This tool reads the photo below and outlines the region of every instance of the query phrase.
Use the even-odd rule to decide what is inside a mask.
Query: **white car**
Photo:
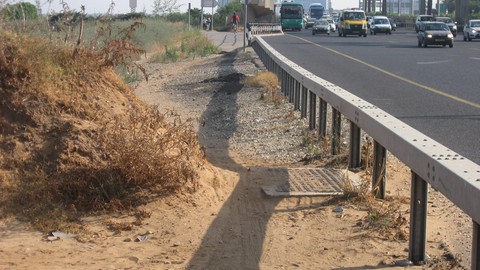
[[[373,16],[370,25],[370,34],[376,35],[378,33],[383,33],[391,35],[391,32],[392,28],[390,22],[388,18],[384,16]]]
[[[473,39],[480,39],[480,20],[476,19],[477,20],[469,20],[465,26],[463,30],[463,36],[464,34],[463,40],[466,41],[470,41]]]
[[[336,30],[336,24],[334,20],[332,19],[327,19],[328,23],[329,21],[330,26],[330,30],[331,32],[335,32]]]
[[[330,35],[330,25],[327,20],[323,19],[319,19],[321,20],[317,20],[313,26],[312,31],[312,35],[325,33],[324,34]]]

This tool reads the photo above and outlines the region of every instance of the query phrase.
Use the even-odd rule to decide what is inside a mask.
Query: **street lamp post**
[[[244,18],[244,22],[243,37],[243,52],[246,52],[246,34],[247,22],[248,16],[247,12],[248,8],[248,0],[245,0],[245,9],[244,14],[245,14]]]

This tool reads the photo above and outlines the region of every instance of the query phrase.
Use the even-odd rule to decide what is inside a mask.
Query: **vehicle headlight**
[[[472,30],[472,33],[476,33],[477,31],[476,30]]]
[[[447,37],[451,39],[453,38],[453,34],[448,34]]]
[[[432,34],[428,34],[427,37],[428,38],[432,38],[433,37]]]

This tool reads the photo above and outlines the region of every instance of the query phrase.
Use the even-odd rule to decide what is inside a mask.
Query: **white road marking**
[[[442,60],[440,61],[424,62],[417,62],[417,64],[421,65],[425,65],[440,64],[451,62],[453,60]]]

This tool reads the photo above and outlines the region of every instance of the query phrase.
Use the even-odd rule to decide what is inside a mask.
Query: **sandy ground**
[[[128,231],[113,231],[106,225],[110,222],[132,222],[132,215],[91,217],[84,219],[85,226],[91,234],[74,237],[62,234],[59,240],[49,241],[42,232],[29,230],[27,226],[13,219],[0,221],[0,269],[350,269],[402,269],[406,267],[394,266],[395,262],[408,259],[408,232],[410,171],[394,159],[389,162],[387,186],[389,197],[395,197],[398,202],[397,215],[405,220],[400,227],[382,232],[364,226],[368,211],[348,200],[331,197],[309,197],[281,198],[267,197],[260,187],[277,183],[284,176],[271,169],[277,165],[244,158],[240,150],[232,151],[226,142],[204,138],[202,142],[207,149],[207,165],[201,174],[199,191],[192,194],[182,194],[157,200],[142,208],[152,214],[143,224]],[[427,249],[429,264],[421,266],[412,266],[407,269],[469,269],[471,234],[471,220],[432,188],[429,192],[429,207]],[[159,104],[164,108],[175,107],[181,115],[195,118],[194,111],[184,108],[169,94],[161,91],[161,86],[165,81],[181,75],[183,70],[206,62],[183,62],[176,65],[160,66],[149,66],[149,72],[154,73],[161,69],[167,76],[158,76],[147,83],[141,83],[137,89],[138,95],[148,102]],[[341,213],[334,210],[341,206]],[[194,61],[211,61],[199,59]]]

